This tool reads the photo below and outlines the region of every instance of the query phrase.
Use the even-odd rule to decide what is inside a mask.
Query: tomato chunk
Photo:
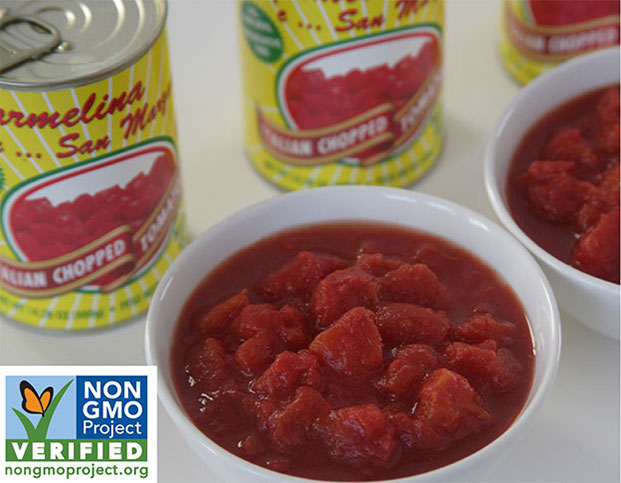
[[[620,125],[617,117],[617,123],[612,125],[603,127],[596,139],[596,144],[597,148],[604,156],[608,155],[619,159],[620,141]]]
[[[575,127],[558,132],[548,143],[544,149],[542,155],[542,159],[553,161],[574,161],[580,168],[591,169],[597,169],[599,162],[598,158],[591,148],[588,142],[582,135],[581,131]]]
[[[197,321],[196,325],[198,329],[208,331],[221,331],[227,328],[232,321],[239,315],[244,307],[248,306],[250,302],[248,298],[247,290],[243,289],[240,293],[229,298],[214,307]]]
[[[298,310],[291,306],[283,306],[279,312],[280,318],[278,319],[277,330],[280,338],[285,347],[290,350],[298,350],[307,347],[310,339],[310,329],[309,324],[305,316]]]
[[[332,368],[335,372],[345,376],[363,377],[369,372],[379,369],[383,363],[382,344],[381,337],[375,323],[375,316],[371,311],[358,306],[344,314],[340,319],[327,329],[317,335],[311,343],[310,348],[322,362]]]
[[[359,256],[356,262],[356,266],[368,273],[374,276],[379,277],[384,275],[388,272],[396,269],[400,266],[406,264],[403,261],[386,256],[380,253],[376,253],[372,254],[363,254]]]
[[[257,286],[257,292],[268,299],[278,300],[293,296],[305,299],[310,298],[313,288],[327,275],[334,271],[346,268],[348,264],[343,260],[335,256],[314,253],[307,251],[302,251],[292,260],[276,271],[266,276]]]
[[[220,390],[231,379],[231,373],[229,365],[229,354],[224,342],[215,338],[208,338],[203,342],[199,343],[189,349],[186,359],[186,370],[188,374],[201,389],[206,392],[212,392]]]
[[[287,305],[280,309],[270,304],[246,305],[232,323],[232,331],[242,340],[248,339],[261,331],[266,331],[279,337],[283,345],[288,349],[296,350],[306,346],[310,336],[309,325],[305,316],[299,310],[294,307]]]
[[[475,314],[466,321],[454,328],[454,335],[456,340],[473,344],[479,343],[489,339],[494,339],[499,345],[509,346],[513,344],[516,333],[516,328],[514,324],[507,322],[498,322],[490,313],[483,313],[481,314]]]
[[[279,309],[273,305],[267,304],[252,304],[243,308],[231,324],[231,328],[234,334],[242,340],[247,340],[263,330],[271,332],[275,332],[275,325],[274,321],[278,316]]]
[[[603,173],[598,186],[606,198],[609,208],[619,207],[620,191],[620,166],[618,162],[615,165]]]
[[[255,375],[259,373],[269,364],[273,361],[280,348],[279,342],[273,333],[266,330],[262,330],[241,344],[234,353],[234,358],[243,372],[249,375]]]
[[[311,386],[318,390],[323,388],[324,382],[317,358],[313,353],[307,350],[303,350],[298,353],[294,353],[286,351],[279,354],[269,368],[259,377],[253,383],[252,388],[256,393],[276,398],[283,398],[288,396],[294,392],[298,386]]]
[[[313,293],[311,304],[312,311],[315,317],[316,325],[320,328],[328,326],[349,310],[355,307],[365,307],[373,309],[378,303],[379,282],[377,278],[355,267],[336,271],[327,276],[318,284]]]
[[[440,433],[433,428],[429,422],[423,420],[410,417],[402,412],[394,413],[386,413],[387,420],[394,426],[399,441],[408,449],[413,450],[439,449],[447,446],[451,439],[445,435]]]
[[[519,381],[522,369],[521,365],[509,350],[504,348],[498,349],[496,342],[489,340],[477,345],[466,344],[461,342],[454,342],[446,348],[444,353],[451,368],[481,384],[488,385],[498,392],[506,392],[514,388]]]
[[[314,421],[323,413],[329,411],[329,406],[318,391],[308,386],[301,386],[296,391],[293,400],[281,410],[274,412],[270,417],[268,423],[268,438],[271,443],[282,452],[287,453],[303,445],[312,435]]]
[[[380,305],[376,313],[376,322],[383,342],[390,346],[396,346],[414,343],[421,343],[435,345],[445,340],[450,328],[450,322],[444,313],[435,311],[429,308],[413,304],[401,303],[385,303]]]
[[[321,435],[330,457],[336,461],[342,461],[354,466],[373,467],[383,467],[393,458],[397,449],[397,442],[394,428],[388,424],[381,410],[373,404],[356,405],[330,411],[319,423]]]
[[[353,68],[346,73],[326,76],[321,69],[312,68],[296,69],[292,71],[285,85],[286,100],[290,111],[298,126],[304,129],[325,127],[349,119],[382,103],[391,103],[398,110],[414,97],[437,63],[438,53],[434,42],[426,42],[416,55],[408,54],[399,59],[394,65],[380,64],[364,69]]]
[[[620,275],[619,268],[620,258],[619,249],[620,211],[618,208],[601,216],[596,224],[581,236],[573,250],[571,258],[571,264],[578,269],[597,277],[605,279],[615,283],[619,283]]]
[[[396,302],[406,302],[439,309],[444,308],[448,305],[448,295],[445,288],[440,282],[434,272],[426,264],[421,264],[407,265],[407,264],[389,272],[381,278],[382,284],[382,289],[385,299]]]
[[[483,406],[483,399],[472,387],[466,378],[447,369],[439,369],[430,374],[419,392],[419,401],[414,415],[415,419],[427,422],[437,433],[450,435],[454,438],[460,438],[477,431],[492,420],[492,416]]]
[[[572,221],[575,214],[587,199],[589,192],[595,187],[590,183],[579,179],[572,174],[575,169],[575,163],[563,161],[535,161],[530,165],[526,174],[522,180],[526,185],[527,196],[531,206],[536,213],[549,221],[557,223],[563,223]]]
[[[405,398],[416,393],[424,378],[431,372],[440,366],[440,362],[437,353],[429,346],[421,344],[412,344],[400,348],[377,384],[378,389],[384,393],[391,394],[400,398]]]
[[[269,427],[269,420],[272,414],[274,414],[278,409],[277,404],[270,400],[260,399],[255,401],[251,409],[251,410],[254,415],[254,424],[257,430],[262,434],[267,434]]]

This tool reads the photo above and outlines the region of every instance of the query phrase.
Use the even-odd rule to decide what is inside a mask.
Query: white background
[[[241,101],[234,0],[171,0],[168,23],[185,197],[191,234],[195,235],[241,208],[280,192],[258,176],[243,155],[241,140]],[[563,342],[561,363],[557,379],[541,410],[532,421],[527,433],[511,451],[493,464],[481,468],[479,481],[580,482],[619,481],[619,344],[590,331],[563,312],[562,317]],[[445,100],[446,144],[438,164],[414,189],[453,200],[496,220],[483,187],[483,154],[487,138],[504,107],[520,88],[504,71],[497,56],[497,38],[500,1],[448,0],[446,9],[445,64]],[[5,320],[0,321],[0,364],[144,364],[143,337],[144,317],[111,329],[71,334],[36,330]],[[159,482],[220,482],[181,437],[164,411],[159,412]]]

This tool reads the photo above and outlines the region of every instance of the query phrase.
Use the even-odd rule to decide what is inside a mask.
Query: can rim
[[[139,49],[132,55],[96,72],[65,81],[57,82],[52,81],[36,82],[23,82],[7,79],[0,78],[0,89],[29,92],[51,91],[83,86],[95,83],[114,75],[126,69],[144,56],[155,43],[162,33],[167,20],[168,10],[168,0],[155,0],[161,2],[163,9],[163,13],[159,22],[153,30],[152,34],[145,43],[143,47]]]

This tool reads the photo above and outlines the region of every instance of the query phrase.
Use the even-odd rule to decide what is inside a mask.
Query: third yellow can
[[[513,77],[521,83],[526,84],[542,73],[573,57],[599,49],[613,46],[619,43],[619,0],[505,0],[504,4],[500,42],[500,56],[505,67]]]

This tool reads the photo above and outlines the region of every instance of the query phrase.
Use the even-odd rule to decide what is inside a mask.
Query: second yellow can
[[[277,186],[290,190],[319,186],[343,184],[362,184],[406,186],[416,181],[431,167],[441,151],[443,134],[441,101],[442,69],[443,0],[408,1],[404,0],[369,1],[357,0],[342,2],[316,0],[239,0],[238,5],[243,83],[245,128],[244,141],[247,154],[258,172]]]

